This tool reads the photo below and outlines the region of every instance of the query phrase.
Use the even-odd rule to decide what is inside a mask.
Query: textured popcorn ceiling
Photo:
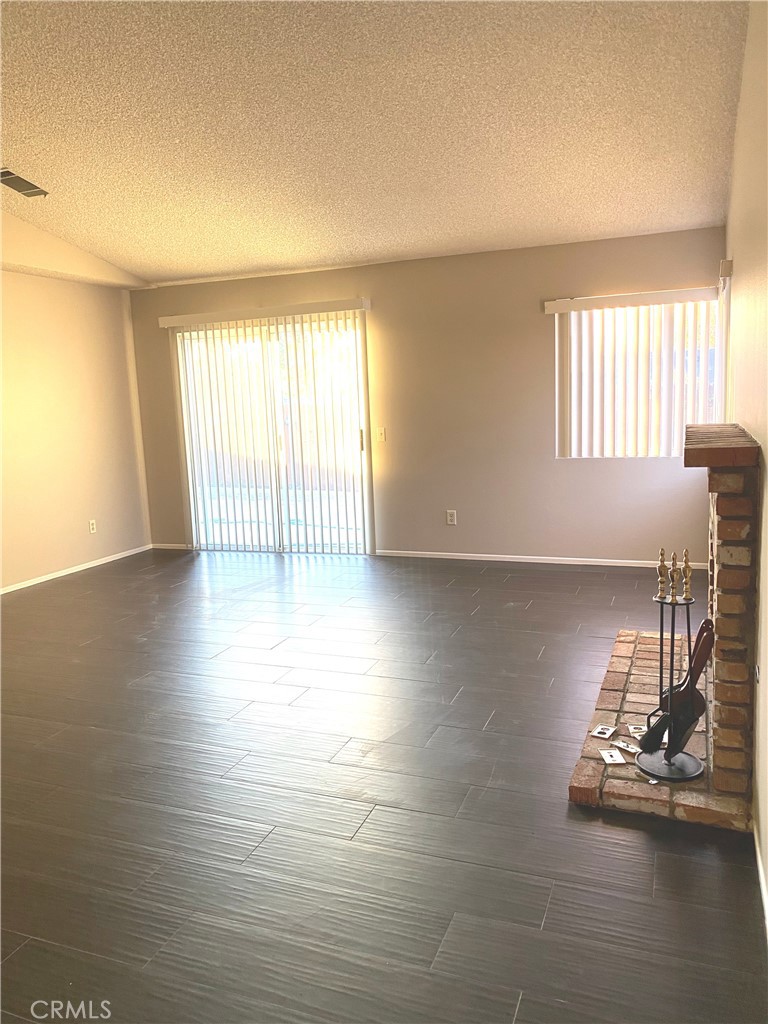
[[[703,227],[724,223],[747,11],[742,3],[162,3],[4,3],[3,163],[50,192],[46,199],[26,199],[1,190],[10,212],[150,281],[305,269]]]

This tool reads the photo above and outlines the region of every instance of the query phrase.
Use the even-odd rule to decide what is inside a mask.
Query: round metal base
[[[672,783],[689,781],[700,777],[704,771],[704,766],[700,759],[691,754],[683,752],[679,753],[668,763],[664,758],[665,750],[660,750],[653,753],[640,753],[636,755],[636,766],[647,776]]]

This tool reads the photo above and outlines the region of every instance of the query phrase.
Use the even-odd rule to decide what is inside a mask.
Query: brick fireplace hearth
[[[569,787],[569,799],[576,804],[640,812],[743,830],[751,827],[752,756],[759,526],[758,482],[760,447],[738,424],[687,426],[684,465],[708,468],[709,513],[709,615],[715,623],[715,644],[712,666],[706,681],[707,711],[688,747],[705,762],[705,775],[692,783],[653,786],[632,764],[610,766],[603,763],[598,749],[606,744],[588,735]],[[617,726],[616,735],[628,740],[627,725],[641,723],[658,702],[658,634],[624,630],[618,635],[590,728],[604,723]]]

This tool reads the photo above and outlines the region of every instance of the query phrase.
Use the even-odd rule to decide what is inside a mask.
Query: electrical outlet
[[[457,514],[456,510],[446,510],[446,525],[453,526],[457,526]]]
[[[89,530],[90,534],[95,534],[97,531],[96,522],[95,518],[89,521]]]

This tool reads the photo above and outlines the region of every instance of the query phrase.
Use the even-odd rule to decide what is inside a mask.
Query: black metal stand
[[[687,598],[654,597],[660,608],[659,671],[659,712],[663,714],[664,694],[664,661],[665,607],[671,608],[667,711],[670,731],[673,727],[676,675],[675,670],[675,626],[676,610],[678,606],[685,605],[686,613],[688,663],[690,669],[692,653],[690,614],[690,605],[694,603],[694,598]],[[702,775],[704,771],[704,766],[700,759],[689,753],[681,752],[673,757],[668,756],[668,749],[647,753],[637,753],[636,758],[636,766],[647,776],[668,782],[690,781]]]
[[[647,776],[668,782],[682,782],[694,780],[702,775],[704,771],[704,766],[700,759],[693,755],[685,752],[679,753],[669,761],[666,760],[666,751],[660,750],[654,753],[641,753],[636,755],[637,768]]]

